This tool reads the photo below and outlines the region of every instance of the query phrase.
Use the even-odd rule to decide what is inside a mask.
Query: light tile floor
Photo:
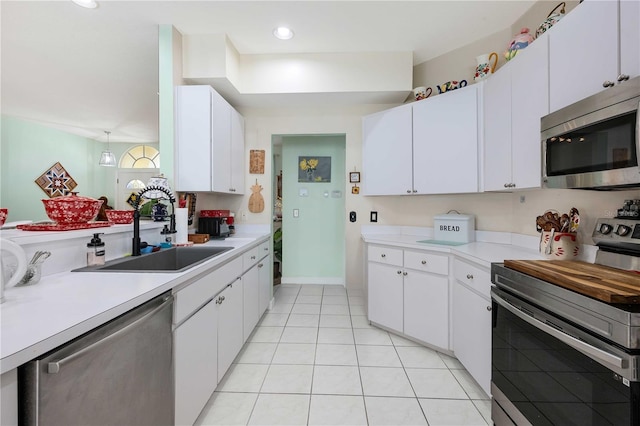
[[[370,325],[367,321],[363,294],[359,291],[347,291],[340,286],[282,284],[275,288],[274,307],[265,314],[220,384],[195,424],[202,425],[484,425],[491,424],[489,398],[456,359]]]

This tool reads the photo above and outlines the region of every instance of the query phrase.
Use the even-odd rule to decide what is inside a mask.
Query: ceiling
[[[111,142],[155,142],[158,138],[158,44],[158,24],[172,24],[183,34],[226,34],[241,55],[280,53],[326,53],[412,51],[416,65],[507,27],[523,14],[535,2],[527,0],[497,1],[217,1],[127,1],[99,0],[97,9],[84,9],[69,1],[4,1],[0,2],[1,26],[1,114],[32,120],[82,136],[104,141],[104,130],[112,131]],[[296,36],[290,41],[276,40],[271,32],[278,25],[291,26]],[[337,97],[344,102],[358,102],[358,93]],[[243,105],[251,106],[251,95],[247,95]],[[306,94],[305,100],[312,104],[315,97]]]

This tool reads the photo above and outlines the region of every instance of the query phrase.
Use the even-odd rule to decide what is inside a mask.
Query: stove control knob
[[[602,234],[606,235],[610,233],[612,230],[612,226],[608,224],[604,223],[602,223],[599,228],[599,232]]]
[[[619,225],[616,230],[615,233],[620,236],[624,236],[628,235],[631,231],[631,227],[624,225]]]

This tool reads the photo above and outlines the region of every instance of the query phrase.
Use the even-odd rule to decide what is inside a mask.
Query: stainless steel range
[[[578,262],[556,263],[571,274],[575,267],[575,278],[595,287],[593,293],[574,291],[559,284],[566,278],[560,273],[547,281],[500,264],[492,264],[492,300],[493,314],[492,337],[492,416],[496,425],[640,425],[640,303],[608,303],[601,300],[600,291],[608,288],[640,293],[639,276],[632,272],[640,270],[640,220],[619,214],[619,218],[599,218],[592,236],[599,247],[595,266],[589,265],[589,273],[581,272]],[[540,261],[541,267],[552,262]],[[612,270],[608,267],[620,268],[627,271]],[[592,273],[601,270],[602,274]]]

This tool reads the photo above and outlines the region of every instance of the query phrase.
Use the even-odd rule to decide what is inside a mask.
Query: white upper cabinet
[[[414,190],[419,194],[472,193],[478,191],[478,104],[480,85],[474,85],[469,87],[459,89],[412,104],[413,108],[413,152]]]
[[[623,0],[619,1],[585,1],[577,6],[549,31],[550,43],[550,111],[555,111],[598,92],[627,78],[635,76],[639,73],[639,21],[637,1]]]
[[[539,188],[541,184],[541,158],[540,119],[549,112],[548,77],[548,34],[543,34],[536,40],[485,82],[483,95],[484,105],[484,156],[483,171],[485,191],[494,191],[530,188]]]
[[[230,162],[231,166],[230,177],[230,182],[229,191],[235,194],[244,194],[245,178],[245,143],[244,120],[243,116],[234,109],[231,109],[231,136],[230,140],[231,144],[230,151],[231,158]]]
[[[412,160],[412,109],[410,104],[370,115],[363,118],[363,171],[362,192],[366,195],[399,195],[412,193],[413,187]]]
[[[209,86],[178,86],[176,94],[176,140],[175,144],[176,190],[183,191],[196,191],[240,194],[244,193],[244,120],[225,99]]]
[[[478,116],[479,84],[367,116],[363,120],[363,195],[391,195],[461,193],[478,192]]]

